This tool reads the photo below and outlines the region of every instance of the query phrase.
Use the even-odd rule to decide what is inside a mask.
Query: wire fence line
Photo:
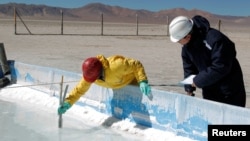
[[[68,20],[64,19],[63,11],[61,11],[61,19],[59,18],[52,20],[48,18],[46,21],[46,19],[36,20],[28,18],[26,19],[23,18],[21,13],[16,9],[14,9],[14,22],[15,28],[14,26],[15,35],[63,35],[86,36],[169,36],[169,22],[173,19],[169,19],[167,15],[166,17],[165,22],[157,23],[144,23],[146,22],[140,23],[138,15],[135,15],[135,23],[121,22],[117,23],[106,21],[104,22],[105,17],[102,12],[99,16],[99,21],[94,21]],[[250,39],[250,31],[248,27],[243,25],[237,24],[228,23],[228,21],[223,21],[219,19],[217,21],[213,20],[210,22],[210,26],[221,31],[225,34],[231,37],[241,38],[246,39]]]
[[[168,36],[168,19],[166,20],[166,24],[145,24],[143,23],[139,24],[139,19],[136,14],[136,23],[118,23],[104,22],[104,16],[101,12],[100,20],[99,22],[79,21],[65,21],[63,16],[63,12],[60,20],[36,20],[28,19],[24,20],[20,13],[14,8],[14,22],[15,28],[14,26],[15,35],[67,35],[98,36]],[[44,26],[38,26],[42,24]]]

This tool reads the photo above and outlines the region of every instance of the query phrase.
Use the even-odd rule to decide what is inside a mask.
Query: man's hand
[[[65,113],[71,106],[71,104],[67,102],[64,102],[58,109],[58,114],[60,115]]]
[[[141,81],[140,84],[140,89],[142,93],[148,96],[151,92],[151,88],[148,84],[147,82]]]
[[[195,96],[196,95],[192,92],[187,92],[187,95],[191,96]]]

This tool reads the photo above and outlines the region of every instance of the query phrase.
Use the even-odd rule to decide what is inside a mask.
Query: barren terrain
[[[90,22],[80,22],[68,21],[64,23],[63,34],[65,35],[60,35],[62,31],[61,28],[61,23],[56,21],[39,21],[35,20],[26,22],[27,28],[35,35],[15,35],[15,30],[14,21],[11,19],[0,19],[0,42],[4,43],[8,61],[9,60],[13,60],[30,64],[52,67],[74,72],[81,73],[81,65],[83,60],[91,56],[95,56],[101,54],[108,56],[118,54],[137,59],[143,63],[149,79],[150,84],[156,85],[167,84],[176,84],[183,79],[183,75],[182,64],[180,55],[181,49],[181,45],[172,43],[167,35],[167,25],[146,25],[148,24],[139,25],[138,36],[136,25],[130,24],[104,23],[104,29],[101,28],[100,23]],[[237,55],[243,70],[247,94],[247,107],[250,108],[250,61],[249,57],[250,47],[250,29],[249,27],[237,25],[228,27],[222,24],[221,30],[235,42],[237,51]],[[185,94],[183,88],[170,86],[153,86],[153,88],[181,93]],[[17,24],[16,33],[27,34],[29,33],[23,24],[19,21]],[[197,90],[196,95],[197,97],[201,97],[200,90]],[[103,29],[103,36],[101,35]]]

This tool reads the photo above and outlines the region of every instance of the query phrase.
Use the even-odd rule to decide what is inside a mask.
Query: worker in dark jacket
[[[185,90],[189,96],[196,90],[196,87],[202,89],[202,94],[204,99],[206,99],[229,104],[238,106],[245,107],[246,103],[246,95],[244,83],[242,70],[240,65],[236,57],[236,53],[235,44],[226,36],[221,32],[215,29],[210,27],[208,20],[201,16],[197,15],[190,19],[184,16],[179,16],[173,19],[170,24],[169,29],[170,34],[170,38],[172,42],[177,42],[183,45],[181,54],[183,63],[184,75],[184,79],[191,75],[196,75],[193,79],[193,83],[190,85],[185,85]]]

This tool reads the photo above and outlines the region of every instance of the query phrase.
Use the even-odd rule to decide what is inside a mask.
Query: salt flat
[[[52,21],[30,21],[26,23],[30,31],[35,35],[15,35],[14,21],[11,19],[0,19],[0,42],[4,43],[8,61],[9,60],[14,60],[21,62],[38,65],[52,67],[74,72],[81,73],[81,65],[83,60],[91,56],[96,56],[98,53],[107,56],[118,54],[137,59],[143,63],[149,79],[150,84],[158,85],[161,84],[176,84],[183,79],[183,73],[180,52],[181,54],[181,45],[172,43],[167,35],[167,25],[148,25],[144,24],[139,26],[139,35],[147,35],[145,36],[136,36],[136,26],[132,24],[125,24],[109,23],[105,24],[103,30],[104,36],[100,36],[101,32],[101,28],[99,23],[85,22],[79,22],[69,21],[65,23],[63,33],[67,35],[60,35],[61,31],[60,22]],[[250,31],[249,27],[241,26],[230,26],[222,25],[221,30],[235,42],[237,51],[237,55],[243,70],[247,94],[247,107],[250,108],[250,61],[249,57],[250,47]],[[170,86],[154,86],[154,88],[181,93],[185,94],[183,88]],[[28,33],[26,29],[22,23],[18,22],[17,25],[17,33]],[[201,97],[201,91],[197,89],[196,96]],[[158,36],[148,36],[150,35],[160,35]],[[52,34],[59,34],[57,35],[50,35]]]

